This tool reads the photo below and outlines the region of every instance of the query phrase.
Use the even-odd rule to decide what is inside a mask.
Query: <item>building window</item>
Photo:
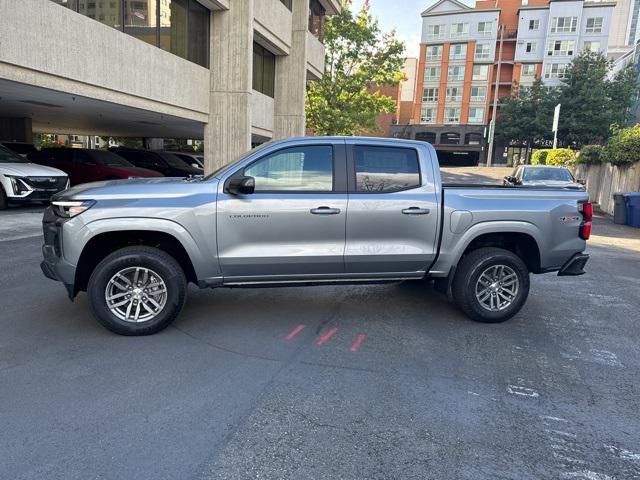
[[[573,55],[575,47],[575,41],[571,40],[550,40],[547,45],[547,55],[552,56],[569,56]]]
[[[545,64],[544,77],[546,79],[551,79],[555,78],[562,79],[566,77],[566,71],[569,64],[552,63],[554,64]]]
[[[425,70],[425,81],[438,81],[440,80],[441,72],[441,68],[439,67],[426,67]]]
[[[460,121],[460,114],[461,108],[459,107],[448,107],[450,108],[445,108],[445,115],[444,122],[447,123],[459,123]]]
[[[483,137],[482,134],[478,133],[469,133],[465,135],[465,144],[472,145],[481,145]]]
[[[308,29],[313,35],[322,40],[324,37],[324,32],[326,16],[326,10],[322,5],[319,0],[310,0],[309,5],[310,7],[309,12]]]
[[[444,38],[445,34],[445,25],[429,25],[427,28],[427,38],[432,40],[433,39],[439,39]]]
[[[493,22],[490,22],[487,21],[483,22],[479,22],[478,25],[478,32],[479,36],[485,36],[483,37],[491,36],[492,34],[492,28]]]
[[[528,30],[531,31],[539,31],[540,21],[539,19],[531,19],[533,20],[529,20]]]
[[[525,45],[525,52],[528,53],[535,53],[537,49],[537,42],[527,42]]]
[[[488,75],[489,67],[488,65],[474,65],[473,70],[472,76],[472,80],[486,80],[488,79]]]
[[[487,44],[477,44],[476,46],[475,55],[475,59],[478,60],[487,60],[491,58],[491,45]]]
[[[436,102],[438,101],[439,93],[439,88],[435,87],[430,87],[428,88],[424,88],[423,95],[423,102]]]
[[[275,55],[254,41],[253,46],[253,90],[257,91],[273,98],[274,96],[275,74]]]
[[[472,86],[471,89],[471,101],[474,102],[486,102],[487,87],[483,86]]]
[[[460,139],[461,137],[459,133],[453,132],[446,132],[441,134],[440,143],[443,144],[453,145],[457,145],[460,143]]]
[[[553,17],[551,25],[551,33],[571,33],[576,32],[577,28],[577,17]]]
[[[457,38],[462,37],[468,35],[469,31],[469,24],[467,23],[455,23],[451,25],[451,29],[450,36],[452,38]]]
[[[449,59],[452,60],[462,60],[466,59],[467,49],[467,43],[463,44],[451,44]]]
[[[441,60],[442,56],[443,46],[441,45],[435,45],[433,46],[427,46],[426,49],[426,59],[429,60]]]
[[[534,77],[536,72],[535,64],[523,64],[522,67],[521,73],[521,77]]]
[[[470,109],[469,107],[469,112],[468,123],[471,124],[480,124],[484,123],[484,107],[471,107]]]
[[[462,99],[462,88],[458,87],[450,87],[446,89],[446,100],[449,102],[454,102],[461,101]]]
[[[602,17],[595,17],[591,18],[587,18],[586,25],[586,33],[601,33],[602,31],[603,19]]]
[[[436,116],[436,108],[435,108],[431,106],[427,106],[423,105],[421,109],[420,123],[431,123],[435,122]]]
[[[196,0],[114,0],[94,2],[81,0],[53,0],[84,15],[104,23],[150,44],[163,49],[202,66],[208,69],[209,63],[209,36],[210,12]]]
[[[353,150],[354,162],[354,167],[356,175],[356,192],[368,192],[385,193],[417,188],[421,185],[420,170],[417,150],[409,148],[362,146],[354,146]]]
[[[461,65],[458,65],[454,66],[449,66],[448,69],[448,80],[453,81],[460,81],[464,80],[465,72],[465,67]]]
[[[600,48],[601,44],[599,41],[585,41],[584,44],[584,49],[595,53],[600,52]]]

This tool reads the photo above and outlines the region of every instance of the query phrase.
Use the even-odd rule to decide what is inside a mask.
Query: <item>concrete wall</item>
[[[257,35],[261,38],[260,43],[266,43],[264,46],[274,53],[282,55],[289,55],[292,44],[292,13],[278,0],[259,0],[254,3],[254,28]]]
[[[319,79],[323,75],[325,64],[325,49],[323,44],[314,35],[307,31],[306,34],[306,43],[307,67],[312,76]]]
[[[275,103],[274,99],[255,90],[252,93],[250,103],[250,107],[252,122],[252,133],[271,138],[273,135],[275,122],[274,117]]]
[[[46,0],[0,1],[0,77],[100,99],[117,103],[123,102],[123,94],[133,97],[137,105],[148,110],[171,114],[200,121],[205,120],[209,110],[209,71],[204,68],[84,16]],[[47,26],[32,29],[24,23],[26,18],[31,26]]]
[[[614,204],[612,194],[619,192],[635,192],[640,191],[640,162],[637,162],[629,167],[618,167],[607,163],[599,165],[577,165],[574,170],[576,178],[586,180],[586,185],[591,201],[599,204],[601,210],[613,215]]]

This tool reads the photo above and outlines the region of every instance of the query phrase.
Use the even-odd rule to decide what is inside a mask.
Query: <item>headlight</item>
[[[18,177],[9,176],[13,191],[15,195],[21,195],[25,193],[30,192],[32,189],[22,178]]]
[[[52,202],[55,212],[59,216],[67,218],[71,218],[76,216],[82,213],[92,207],[96,202],[92,200],[81,200],[75,201],[71,200],[67,201],[62,200],[58,200]]]

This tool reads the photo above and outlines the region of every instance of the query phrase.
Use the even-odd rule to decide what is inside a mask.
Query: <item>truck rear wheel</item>
[[[185,303],[187,286],[184,272],[176,260],[162,250],[144,246],[125,247],[112,253],[99,263],[91,275],[87,290],[91,307],[98,321],[106,328],[117,334],[137,336],[154,334],[166,328],[179,314]]]
[[[510,251],[498,248],[480,248],[465,256],[459,263],[452,286],[452,291],[455,302],[467,316],[476,321],[488,323],[497,323],[505,321],[514,316],[523,306],[528,296],[530,285],[528,269],[522,259]]]

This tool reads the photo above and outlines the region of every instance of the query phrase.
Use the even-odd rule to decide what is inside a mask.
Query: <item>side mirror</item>
[[[233,195],[249,195],[254,193],[255,189],[255,178],[247,176],[242,176],[244,177],[232,178],[229,182],[227,188],[228,192]]]
[[[581,185],[586,185],[586,180],[584,179],[577,179],[577,183]]]
[[[520,183],[518,179],[516,177],[512,176],[506,176],[504,177],[505,183],[510,183],[516,185],[517,185]]]
[[[199,164],[195,163],[192,163],[191,165],[193,168],[202,169]]]

